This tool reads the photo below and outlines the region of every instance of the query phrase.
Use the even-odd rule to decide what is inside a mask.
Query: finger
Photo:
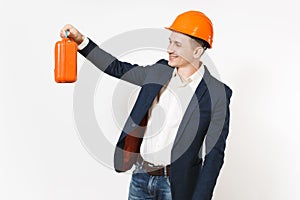
[[[72,25],[68,24],[66,25],[61,29],[60,33],[60,37],[64,38],[67,37],[67,34],[70,38],[70,33],[73,32],[74,34],[74,27]]]
[[[65,30],[69,30],[74,28],[71,24],[67,24],[62,28]]]
[[[65,31],[62,29],[60,32],[60,36],[61,38],[65,38],[66,34],[65,36]]]
[[[76,37],[78,34],[77,28],[76,30],[74,27],[72,27],[68,29],[69,33],[68,31],[69,37]]]
[[[67,29],[63,29],[65,28],[61,29],[60,33],[60,37],[63,38],[67,37],[66,36],[66,33]]]

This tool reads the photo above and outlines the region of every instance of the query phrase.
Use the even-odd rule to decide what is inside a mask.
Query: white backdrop
[[[66,200],[127,199],[127,195],[130,178],[129,174],[118,174],[96,161],[84,148],[76,131],[73,114],[73,98],[74,84],[58,84],[54,82],[53,72],[54,66],[54,43],[59,40],[59,31],[67,22],[72,24],[99,44],[115,35],[135,29],[144,28],[157,28],[168,26],[179,13],[189,10],[201,10],[211,18],[214,24],[215,36],[213,48],[208,54],[217,67],[223,81],[233,89],[231,105],[231,125],[225,160],[214,194],[214,200],[295,200],[300,198],[298,183],[300,163],[299,106],[300,99],[298,78],[300,63],[298,57],[300,50],[300,30],[298,20],[300,16],[297,1],[288,0],[284,1],[259,0],[245,1],[232,0],[222,1],[187,0],[147,1],[130,0],[124,1],[111,0],[61,1],[1,1],[0,16],[1,23],[0,74],[0,199],[7,200],[27,199],[34,200],[47,199]],[[128,62],[135,59],[137,63],[150,62],[149,57],[137,54],[126,57]],[[85,59],[79,54],[78,62],[79,70]],[[101,109],[95,111],[101,121]],[[107,113],[106,120],[111,120],[112,116]],[[108,78],[106,85],[114,82]],[[118,130],[112,123],[111,130]],[[160,59],[154,56],[153,61]],[[109,97],[104,97],[109,102]]]

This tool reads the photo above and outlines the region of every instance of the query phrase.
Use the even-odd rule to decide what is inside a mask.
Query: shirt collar
[[[199,69],[186,79],[181,81],[186,84],[187,84],[196,80],[198,80],[202,78],[205,70],[204,69],[204,65],[205,64],[201,63],[201,67],[200,65]],[[173,72],[172,77],[179,76],[177,68],[175,68]]]

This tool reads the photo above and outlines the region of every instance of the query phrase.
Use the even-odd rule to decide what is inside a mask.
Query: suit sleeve
[[[232,94],[232,90],[225,86],[225,91],[223,97],[219,98],[213,110],[211,121],[209,127],[207,131],[205,142],[205,147],[206,154],[203,165],[199,173],[199,175],[192,199],[195,200],[211,200],[213,193],[214,188],[221,169],[224,162],[224,153],[226,145],[226,139],[228,135],[229,129],[229,120],[230,116],[229,109],[230,98]]]
[[[110,54],[100,48],[90,39],[88,45],[81,50],[78,50],[79,53],[85,57],[91,62],[99,69],[105,73],[116,78],[118,78],[134,84],[137,85],[141,86],[143,83],[146,76],[147,71],[147,67],[143,67],[135,64],[134,65],[126,62],[122,62]]]

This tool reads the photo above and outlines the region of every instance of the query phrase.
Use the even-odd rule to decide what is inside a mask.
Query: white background
[[[1,1],[0,14],[0,36],[1,40],[0,59],[0,199],[7,200],[28,199],[32,200],[49,199],[63,200],[104,199],[127,199],[127,195],[130,178],[129,174],[118,174],[96,161],[84,148],[76,131],[73,115],[73,96],[74,84],[58,84],[54,82],[53,72],[54,66],[54,43],[59,40],[59,32],[65,23],[71,23],[99,44],[113,36],[129,30],[141,28],[157,28],[169,26],[179,13],[189,10],[200,10],[207,14],[214,23],[215,33],[213,49],[208,52],[217,67],[223,81],[233,89],[231,105],[232,116],[225,161],[214,194],[214,200],[295,200],[300,198],[299,186],[300,168],[299,104],[300,100],[298,77],[300,43],[299,12],[297,1],[288,0],[284,1],[259,0],[245,1],[232,0],[222,1],[211,0],[185,1],[174,0],[160,1],[156,0],[148,1],[129,0],[123,1],[112,0],[60,1],[55,0],[46,2],[30,0],[28,1]],[[79,54],[78,63],[79,69],[84,60]],[[149,62],[141,57],[138,63]]]

